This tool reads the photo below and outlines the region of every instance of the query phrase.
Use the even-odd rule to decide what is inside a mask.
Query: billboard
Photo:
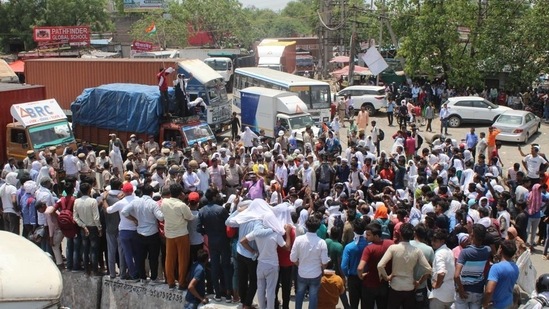
[[[156,48],[154,44],[150,42],[137,41],[133,41],[132,46],[132,50],[139,51],[152,51]]]
[[[33,35],[34,41],[40,44],[49,43],[68,43],[71,45],[89,45],[91,32],[89,26],[59,26],[53,27],[46,26],[42,27],[34,27],[33,31]]]
[[[124,0],[124,11],[127,12],[136,12],[159,9],[164,9],[166,6],[166,2],[168,1],[160,0]]]

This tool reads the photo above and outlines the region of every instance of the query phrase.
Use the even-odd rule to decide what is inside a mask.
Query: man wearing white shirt
[[[139,280],[139,273],[136,264],[135,254],[138,250],[137,233],[137,226],[136,222],[129,219],[124,216],[120,216],[119,233],[119,238],[124,256],[119,258],[124,258],[129,272],[130,280]],[[134,189],[131,183],[127,183],[122,186],[122,191],[124,195],[123,199],[115,203],[111,206],[108,206],[105,198],[103,201],[103,206],[106,210],[108,214],[112,214],[116,212],[120,212],[135,199],[135,195],[132,194]]]
[[[316,233],[322,222],[314,216],[310,216],[305,223],[307,229],[307,233],[296,238],[290,254],[290,260],[298,266],[297,287],[295,306],[296,309],[302,309],[305,292],[308,287],[309,293],[309,308],[317,308],[318,298],[318,292],[320,287],[323,270],[329,261],[327,245],[325,241],[316,235]]]
[[[184,184],[184,188],[187,190],[192,191],[196,191],[201,181],[197,174],[189,167],[185,173],[184,174],[182,178]]]
[[[63,166],[66,173],[66,176],[72,176],[78,178],[78,168],[77,163],[79,162],[78,158],[73,155],[73,150],[70,148],[66,148],[66,153],[63,159]]]
[[[205,191],[209,188],[210,180],[210,176],[208,168],[208,166],[205,162],[201,162],[199,166],[200,168],[196,173],[198,178],[200,179],[200,183],[198,184],[197,189],[198,191],[207,192]]]
[[[433,262],[432,289],[429,295],[430,301],[430,308],[437,309],[450,309],[454,301],[455,297],[454,275],[455,269],[455,259],[451,250],[446,246],[445,242],[448,236],[445,230],[437,230],[434,234],[432,242],[432,246],[435,251],[435,257]]]
[[[17,172],[16,160],[13,158],[9,158],[8,163],[4,166],[2,174],[2,178],[5,178],[5,174],[6,175],[10,172]]]
[[[285,167],[284,162],[282,158],[278,158],[276,163],[275,170],[275,177],[277,181],[281,184],[283,188],[286,188],[288,180],[288,170],[286,166]]]
[[[158,226],[158,221],[164,221],[164,216],[157,202],[152,199],[152,195],[154,190],[152,186],[147,184],[142,187],[143,194],[142,198],[136,198],[121,210],[121,216],[137,221],[137,241],[136,264],[140,279],[147,280],[147,273],[145,269],[145,261],[148,257],[150,272],[150,279],[156,283],[158,272],[158,260],[160,252],[160,238]]]
[[[441,123],[441,127],[440,134],[442,134],[444,129],[444,134],[447,135],[448,135],[448,131],[447,133],[448,127],[448,123],[449,109],[446,102],[445,102],[440,110],[439,116]]]

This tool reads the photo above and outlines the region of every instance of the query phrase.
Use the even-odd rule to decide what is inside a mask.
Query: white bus
[[[250,68],[239,68],[235,70],[234,86],[233,91],[233,104],[239,108],[241,107],[240,96],[240,90],[250,87],[261,87],[292,92],[296,93],[307,106],[311,115],[315,121],[329,122],[331,101],[330,86],[328,83],[304,77],[266,68],[248,67]]]

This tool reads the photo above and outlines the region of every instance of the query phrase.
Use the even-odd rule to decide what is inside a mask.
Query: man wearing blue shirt
[[[467,134],[465,139],[467,148],[468,149],[471,151],[473,158],[476,158],[476,147],[478,143],[478,137],[475,133],[475,128],[471,128],[470,131],[471,132]]]
[[[483,302],[483,308],[488,308],[491,302],[493,306],[490,308],[500,309],[509,308],[513,303],[513,292],[514,286],[519,276],[519,271],[518,267],[513,260],[513,257],[517,249],[514,240],[505,240],[501,245],[498,253],[500,253],[502,257],[502,261],[493,265],[490,269],[488,276]]]
[[[346,245],[343,252],[341,264],[341,269],[343,273],[347,278],[347,282],[349,295],[349,300],[351,308],[358,308],[358,304],[366,295],[363,294],[362,280],[357,276],[357,268],[361,258],[364,249],[368,243],[364,236],[366,222],[361,218],[356,218],[352,223],[354,235],[353,241]]]

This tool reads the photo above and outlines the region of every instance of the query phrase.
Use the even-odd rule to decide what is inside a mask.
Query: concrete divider
[[[158,308],[169,309],[180,309],[184,307],[185,299],[185,292],[177,290],[169,290],[166,284],[159,285],[155,285],[140,283],[129,283],[123,280],[118,279],[111,279],[107,276],[103,278],[101,304],[101,308],[121,309],[125,308],[140,309]]]
[[[82,272],[73,273],[69,271],[62,272],[63,282],[63,291],[61,297],[61,305],[73,309],[99,309],[101,304],[102,291],[102,277],[87,276]]]

